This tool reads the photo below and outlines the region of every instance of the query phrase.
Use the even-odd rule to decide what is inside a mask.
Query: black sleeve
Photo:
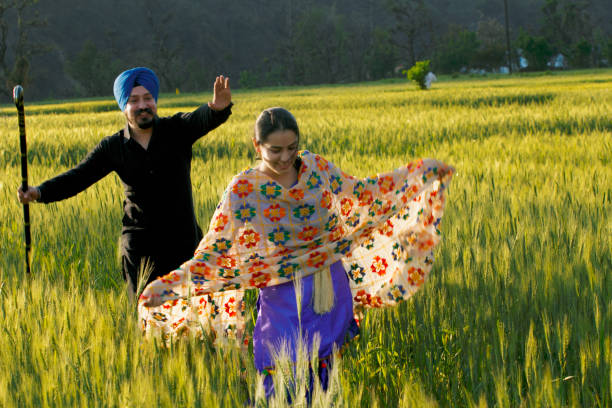
[[[204,135],[216,128],[225,122],[231,114],[231,109],[234,103],[230,103],[226,108],[220,111],[213,111],[206,103],[194,111],[189,113],[180,113],[175,116],[179,117],[182,123],[187,142],[191,145]]]
[[[47,203],[58,201],[71,197],[84,190],[105,176],[112,171],[112,166],[108,155],[109,147],[109,138],[105,138],[92,150],[88,154],[78,165],[67,171],[55,177],[44,182],[38,186],[41,194],[40,202]]]

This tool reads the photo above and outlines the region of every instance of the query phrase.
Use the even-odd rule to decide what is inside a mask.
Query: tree
[[[170,27],[174,27],[173,21],[174,15],[170,6],[159,0],[144,0],[143,4],[146,11],[146,20],[152,34],[153,45],[151,55],[151,66],[159,76],[162,88],[172,91],[182,86],[181,78],[184,78],[183,71],[182,57],[181,53],[182,49],[181,45],[171,40]]]
[[[398,48],[405,50],[408,58],[408,65],[413,66],[431,44],[432,30],[432,22],[430,13],[423,0],[389,0],[389,7],[396,20],[396,24],[392,31],[396,36],[394,42]]]
[[[368,69],[368,77],[372,79],[383,78],[389,76],[393,73],[394,64],[397,59],[397,54],[396,49],[393,45],[391,39],[391,34],[387,31],[377,27],[373,32],[371,45],[366,55],[366,65]]]
[[[99,50],[92,40],[86,40],[80,52],[71,60],[66,64],[67,73],[82,87],[81,94],[84,96],[98,96],[107,95],[116,75],[121,69],[121,64],[113,57],[111,53],[105,50]]]
[[[30,61],[32,56],[47,51],[48,47],[30,39],[30,34],[36,29],[42,27],[46,24],[45,20],[40,18],[37,11],[32,12],[31,9],[39,0],[13,0],[0,2],[0,62],[1,70],[0,74],[2,93],[10,97],[13,87],[18,84],[27,86],[29,81]],[[16,38],[14,41],[10,41],[12,27],[14,29]],[[15,25],[10,23],[14,17]],[[27,19],[29,15],[33,16]]]
[[[535,37],[521,29],[517,40],[517,44],[524,52],[529,64],[529,69],[538,70],[542,70],[547,69],[547,64],[554,53],[553,49],[545,38],[541,36]]]
[[[505,44],[505,37],[504,28],[499,22],[494,19],[481,20],[478,24],[477,37],[479,47],[474,57],[474,64],[478,67],[490,70],[497,68],[503,65],[507,62],[507,52]]]
[[[507,0],[504,0],[504,14],[505,28],[506,50],[506,55],[508,68],[510,73],[512,73],[513,58],[513,54],[511,46],[510,36],[509,17],[508,8],[508,4]]]
[[[579,1],[571,0],[546,0],[545,4],[542,9],[544,15],[544,19],[542,29],[542,33],[551,45],[553,49],[553,53],[560,52],[569,57],[572,65],[582,67],[588,65],[590,60],[593,26],[588,9],[590,5],[590,1],[586,0]]]
[[[579,68],[585,68],[590,66],[591,59],[592,47],[590,43],[584,39],[574,43],[570,55],[570,62],[574,67]]]
[[[343,61],[346,57],[346,33],[342,16],[337,14],[333,7],[316,7],[303,12],[298,19],[292,32],[293,36],[290,40],[293,58],[292,71],[296,83],[308,84],[319,83],[333,83],[339,79],[343,70]]]
[[[430,60],[426,60],[424,61],[417,61],[417,63],[408,70],[401,71],[407,76],[407,79],[411,80],[417,84],[421,90],[427,90],[426,78],[429,71]]]
[[[473,66],[474,59],[477,53],[479,46],[478,38],[476,33],[458,26],[451,26],[448,32],[441,40],[436,49],[434,57],[434,67],[444,72],[457,72],[464,68],[468,68]]]

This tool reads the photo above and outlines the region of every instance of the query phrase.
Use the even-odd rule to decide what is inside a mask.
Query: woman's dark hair
[[[255,125],[255,140],[259,143],[264,143],[267,139],[268,135],[276,131],[290,130],[295,132],[299,140],[299,130],[297,122],[294,116],[287,110],[281,107],[272,107],[264,110],[257,119]]]

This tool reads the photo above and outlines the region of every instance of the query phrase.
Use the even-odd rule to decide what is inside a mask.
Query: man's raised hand
[[[229,78],[227,78],[222,75],[216,77],[214,84],[213,91],[214,89],[213,101],[208,103],[208,106],[215,111],[219,111],[225,109],[231,102],[231,92],[229,84]]]

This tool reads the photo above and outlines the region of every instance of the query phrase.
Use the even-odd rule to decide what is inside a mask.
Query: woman
[[[306,151],[298,152],[300,131],[293,115],[282,107],[263,110],[256,123],[253,144],[262,162],[240,173],[232,180],[214,214],[209,229],[193,258],[174,271],[150,284],[141,295],[139,310],[144,331],[171,335],[204,330],[216,334],[218,339],[245,338],[242,299],[244,289],[260,288],[257,323],[253,335],[255,366],[265,375],[273,365],[273,354],[283,344],[287,344],[291,358],[295,361],[296,337],[310,348],[316,333],[320,338],[319,356],[323,362],[318,369],[326,368],[326,361],[333,349],[358,332],[352,314],[366,308],[392,305],[407,298],[421,286],[430,270],[433,260],[433,249],[439,241],[439,227],[445,200],[445,188],[452,175],[452,168],[434,160],[416,161],[392,172],[365,179],[358,179],[344,173],[320,156]],[[301,298],[297,303],[292,279],[301,282]],[[271,377],[265,376],[266,395],[273,392]],[[322,386],[326,386],[326,370],[319,370]]]

